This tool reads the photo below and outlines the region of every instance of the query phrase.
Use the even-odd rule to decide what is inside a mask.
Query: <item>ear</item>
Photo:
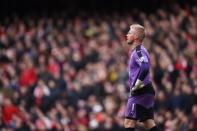
[[[133,36],[133,40],[138,40],[139,39],[137,35],[135,33]]]

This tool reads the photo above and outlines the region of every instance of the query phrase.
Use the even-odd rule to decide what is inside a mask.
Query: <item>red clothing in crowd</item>
[[[30,69],[23,70],[20,76],[20,85],[23,86],[27,87],[32,85],[33,84],[37,81],[37,77],[35,68],[28,68]]]
[[[16,106],[12,105],[4,105],[2,109],[2,117],[3,121],[6,125],[10,123],[13,118],[14,114],[15,115],[19,117],[22,118],[22,116],[20,112]]]
[[[54,75],[60,71],[60,69],[57,63],[50,63],[48,66],[48,71],[53,75]]]

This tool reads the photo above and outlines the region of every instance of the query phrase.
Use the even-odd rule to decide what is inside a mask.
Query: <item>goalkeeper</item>
[[[149,131],[156,131],[158,130],[156,125],[154,121],[154,111],[153,113],[154,100],[155,92],[152,86],[150,78],[150,60],[149,55],[142,43],[145,37],[145,31],[144,27],[138,24],[134,24],[130,26],[130,29],[127,35],[127,43],[129,47],[130,53],[130,59],[128,65],[129,78],[130,90],[129,96],[125,113],[125,117],[124,126],[126,131],[133,131],[135,130],[135,126],[137,121],[143,122],[145,128]]]

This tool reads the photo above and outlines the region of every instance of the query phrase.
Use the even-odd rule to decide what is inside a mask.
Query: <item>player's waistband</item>
[[[142,88],[138,90],[135,91],[135,94],[132,94],[131,90],[130,93],[131,94],[133,95],[131,96],[143,95],[141,94],[146,94],[146,93],[155,95],[155,91],[152,85],[152,83],[149,83],[147,84]]]

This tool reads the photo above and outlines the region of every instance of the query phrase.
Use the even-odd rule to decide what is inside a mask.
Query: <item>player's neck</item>
[[[133,50],[138,46],[142,44],[142,42],[140,42],[136,41],[136,43],[135,41],[131,47],[131,50]]]

